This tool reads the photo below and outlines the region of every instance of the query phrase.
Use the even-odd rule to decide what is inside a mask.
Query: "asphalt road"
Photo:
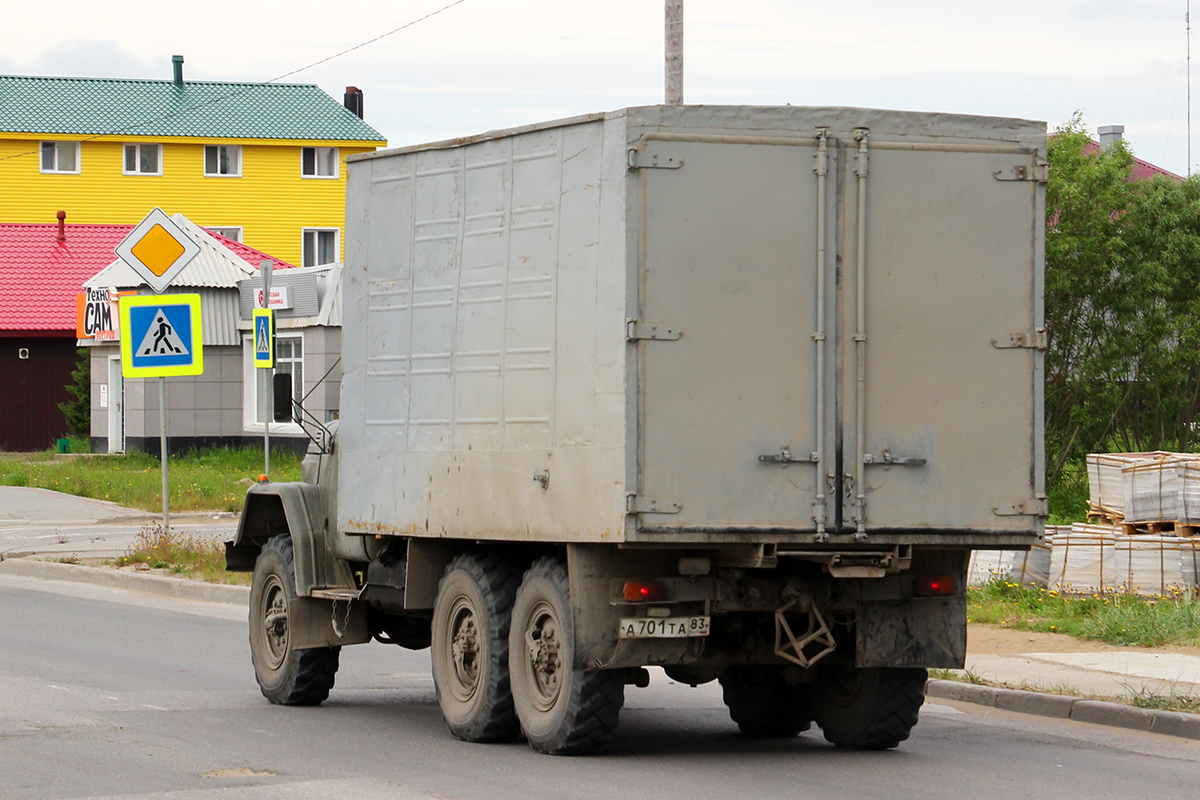
[[[719,688],[676,686],[657,671],[649,689],[630,688],[615,745],[600,757],[558,758],[536,755],[524,745],[468,745],[451,738],[438,714],[426,655],[377,644],[344,649],[337,687],[324,707],[309,709],[271,707],[258,693],[249,664],[243,608],[165,599],[116,590],[0,575],[0,799],[134,797],[166,800],[263,798],[470,799],[586,798],[592,800],[743,798],[1005,798],[1196,798],[1200,789],[1200,743],[952,704],[927,704],[912,739],[890,753],[851,753],[835,750],[814,731],[787,741],[753,741],[739,736],[720,703]]]

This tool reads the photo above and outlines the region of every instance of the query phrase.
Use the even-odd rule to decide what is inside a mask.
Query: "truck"
[[[437,699],[450,732],[467,742],[526,740],[538,752],[570,755],[602,748],[614,735],[627,686],[646,686],[653,666],[683,685],[719,681],[732,720],[747,736],[791,737],[815,724],[834,746],[856,749],[895,748],[917,723],[929,667],[962,668],[966,649],[966,569],[973,549],[1026,549],[1039,537],[1047,510],[1043,454],[1045,124],[1017,119],[868,109],[696,105],[635,107],[348,158],[340,420],[315,427],[301,481],[252,485],[226,556],[229,570],[253,571],[249,619],[252,663],[262,692],[273,704],[318,705],[333,687],[341,646],[372,641],[429,649]]]

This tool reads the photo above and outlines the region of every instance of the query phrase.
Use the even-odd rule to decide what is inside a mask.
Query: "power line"
[[[254,91],[263,86],[277,83],[287,78],[336,59],[377,42],[416,25],[468,1],[466,0],[455,0],[446,5],[386,32],[329,56],[285,73],[260,83],[248,84],[239,89],[201,103],[189,106],[155,118],[146,119],[117,128],[104,133],[86,136],[77,141],[84,142],[130,132],[139,128],[154,124],[223,102],[237,96]],[[0,160],[6,160],[39,154],[41,149],[2,157]]]
[[[335,54],[274,78],[265,83],[272,83],[340,57],[372,44],[431,18],[467,1],[465,0],[456,0],[415,20],[409,22],[385,33]]]

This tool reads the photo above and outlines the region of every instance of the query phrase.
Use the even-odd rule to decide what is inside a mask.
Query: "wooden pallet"
[[[1132,523],[1121,523],[1123,533],[1128,536],[1145,535],[1161,535],[1196,536],[1200,531],[1200,523],[1185,523],[1181,521],[1154,521],[1156,522]]]
[[[1094,523],[1116,525],[1121,524],[1125,518],[1121,511],[1102,506],[1089,502],[1087,517],[1089,523]]]

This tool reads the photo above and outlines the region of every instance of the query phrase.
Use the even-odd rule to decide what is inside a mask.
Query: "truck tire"
[[[514,603],[509,645],[513,697],[522,731],[533,750],[554,755],[579,754],[594,751],[610,741],[617,725],[624,698],[624,671],[592,670],[573,670],[574,635],[566,561],[558,556],[537,560],[524,575]]]
[[[431,660],[437,698],[447,725],[456,737],[469,742],[502,742],[517,740],[520,731],[510,690],[508,649],[511,612],[520,574],[519,565],[495,553],[477,552],[456,556],[448,566],[439,584],[432,622]]]
[[[805,685],[788,686],[780,669],[762,666],[732,666],[725,669],[719,679],[723,692],[723,699],[732,719],[744,734],[754,737],[792,737],[810,728],[813,717],[810,695]]]
[[[923,668],[839,668],[832,667],[821,671],[818,681],[811,686],[815,718],[827,740],[840,748],[860,750],[875,750],[893,748],[906,739],[917,722],[920,708],[923,703],[927,671]]]
[[[339,664],[340,646],[300,650],[292,649],[288,625],[288,614],[291,603],[297,598],[293,544],[289,534],[272,537],[257,556],[253,575],[249,607],[249,638],[256,679],[264,696],[272,703],[284,705],[310,706],[319,704],[327,698],[333,686]]]

